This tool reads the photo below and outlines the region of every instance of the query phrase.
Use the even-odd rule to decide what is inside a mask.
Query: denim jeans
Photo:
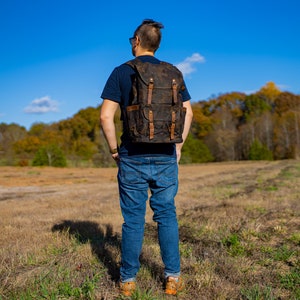
[[[174,198],[178,189],[178,167],[176,157],[161,156],[143,157],[134,156],[136,157],[121,157],[119,164],[118,179],[120,198],[120,204],[124,222],[122,227],[121,262],[120,275],[123,282],[130,281],[134,281],[140,266],[139,258],[142,248],[144,233],[146,206],[148,198],[148,192],[150,189],[151,195],[149,201],[150,206],[153,211],[153,220],[157,222],[158,230],[158,238],[162,260],[165,266],[164,273],[166,277],[171,276],[178,276],[180,272],[179,237],[175,203]]]

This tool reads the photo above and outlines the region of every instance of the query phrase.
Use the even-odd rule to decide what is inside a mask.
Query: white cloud
[[[177,64],[176,67],[185,75],[189,74],[197,70],[195,68],[194,65],[197,63],[203,63],[205,62],[205,58],[201,55],[198,53],[194,53],[192,56],[188,57],[183,61]]]
[[[254,94],[258,91],[256,90],[248,90],[241,92],[245,94],[247,95]]]
[[[58,110],[58,102],[54,100],[50,99],[52,98],[48,96],[43,96],[45,97],[38,98],[33,100],[28,106],[24,108],[24,112],[30,114],[42,114],[50,112],[57,112]]]
[[[290,89],[291,87],[289,85],[281,84],[277,84],[279,85],[275,85],[282,91],[285,91]]]

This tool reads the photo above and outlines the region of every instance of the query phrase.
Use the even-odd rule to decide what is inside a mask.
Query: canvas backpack
[[[139,143],[181,143],[186,110],[183,106],[180,89],[184,89],[184,85],[182,73],[174,66],[165,62],[161,62],[158,64],[154,64],[147,62],[142,62],[136,58],[126,63],[135,70],[136,74],[132,88],[132,99],[130,105],[126,107],[125,115],[127,128],[131,141]]]

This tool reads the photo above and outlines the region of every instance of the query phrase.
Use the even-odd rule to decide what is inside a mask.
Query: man
[[[133,80],[135,73],[134,69],[126,63],[114,69],[107,81],[101,96],[103,100],[100,117],[101,125],[113,159],[117,162],[119,168],[118,173],[118,179],[121,209],[124,220],[122,231],[120,280],[120,292],[126,296],[130,296],[136,288],[136,275],[140,267],[139,258],[141,252],[144,234],[146,203],[148,199],[148,190],[151,190],[150,206],[153,211],[153,220],[158,224],[158,236],[162,259],[165,267],[164,271],[165,279],[165,293],[175,295],[183,287],[180,272],[179,237],[175,203],[174,198],[178,189],[178,163],[180,159],[182,146],[188,134],[193,115],[188,91],[185,87],[181,91],[183,105],[186,109],[185,123],[183,133],[183,142],[179,144],[168,143],[164,144],[153,144],[131,143],[124,123],[120,147],[118,147],[114,121],[114,115],[120,105],[122,113],[130,103]],[[160,44],[162,24],[151,20],[144,20],[135,31],[133,37],[129,39],[133,56],[144,62],[159,64],[160,62],[154,55]]]

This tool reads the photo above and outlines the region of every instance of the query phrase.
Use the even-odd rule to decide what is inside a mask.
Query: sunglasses
[[[129,42],[132,46],[133,43],[136,39],[136,37],[132,37],[130,39],[129,37]]]

